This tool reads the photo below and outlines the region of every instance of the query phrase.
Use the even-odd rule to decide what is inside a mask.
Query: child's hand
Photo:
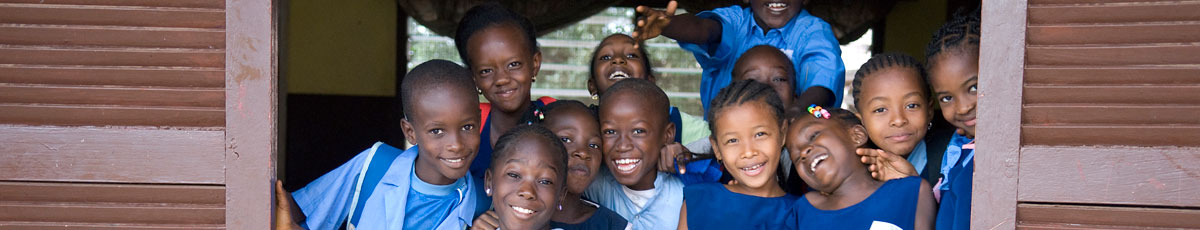
[[[488,210],[475,219],[470,229],[473,230],[494,230],[499,228],[499,222],[498,217],[494,210]]]
[[[631,35],[635,40],[635,48],[637,48],[641,42],[659,36],[667,25],[670,24],[671,16],[675,15],[675,12],[677,8],[677,2],[673,0],[669,2],[665,11],[656,10],[646,6],[638,6],[636,9],[637,12],[645,15],[644,18],[637,21],[637,27]]]
[[[905,159],[897,155],[879,149],[859,148],[855,152],[861,156],[861,162],[870,166],[868,168],[871,173],[872,177],[880,181],[884,181],[918,175],[914,166]]]
[[[275,229],[280,230],[305,229],[297,224],[293,217],[293,213],[292,204],[294,203],[290,195],[283,187],[282,182],[277,180],[275,188],[275,195],[276,199],[275,210],[276,221],[275,222]]]
[[[675,142],[663,147],[660,152],[660,158],[658,167],[659,171],[672,173],[683,174],[686,170],[684,165],[687,161],[681,158],[691,155],[682,144]],[[680,165],[679,172],[676,171],[674,166],[677,160],[679,160]]]

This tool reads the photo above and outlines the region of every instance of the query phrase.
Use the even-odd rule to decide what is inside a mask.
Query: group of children
[[[530,89],[541,65],[541,56],[530,21],[495,3],[485,4],[470,9],[456,31],[455,43],[466,67],[440,59],[415,66],[402,81],[403,133],[415,145],[403,151],[380,142],[301,189],[288,194],[277,184],[277,224],[278,228],[341,229],[924,229],[969,229],[979,30],[978,15],[959,15],[935,34],[923,64],[904,54],[880,54],[870,59],[856,74],[852,88],[855,113],[832,106],[840,104],[844,68],[828,25],[804,11],[801,0],[770,2],[751,0],[749,8],[734,6],[692,15],[673,15],[673,0],[666,11],[638,7],[645,16],[632,36],[617,34],[605,38],[593,52],[587,88],[599,105],[587,105],[580,101],[531,98]],[[655,82],[650,60],[640,41],[660,34],[680,41],[682,47],[694,53],[704,70],[701,93],[706,112],[701,118],[677,111]],[[958,130],[934,128],[944,121]]]

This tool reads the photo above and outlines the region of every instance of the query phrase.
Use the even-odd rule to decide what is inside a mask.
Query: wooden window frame
[[[271,229],[274,219],[272,207],[278,148],[278,83],[276,22],[277,2],[270,0],[226,0],[226,54],[225,58],[226,110],[225,160],[226,198],[226,229]]]
[[[979,63],[979,97],[977,108],[979,122],[977,136],[976,164],[973,187],[971,214],[971,229],[1016,229],[1017,190],[1020,143],[1022,98],[1025,57],[1027,17],[1027,2],[1023,0],[1017,1],[983,1],[981,13],[981,34]]]

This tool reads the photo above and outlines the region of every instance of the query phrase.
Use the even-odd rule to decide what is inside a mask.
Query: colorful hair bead
[[[813,104],[807,108],[807,111],[815,117],[818,118],[829,119],[831,116],[829,112],[825,109],[820,106]]]

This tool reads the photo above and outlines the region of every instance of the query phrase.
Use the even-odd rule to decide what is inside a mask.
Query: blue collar
[[[780,28],[770,29],[773,30],[778,30],[782,34],[787,33],[793,25],[797,23],[798,18],[806,17],[811,16],[805,9],[803,9],[795,15],[784,26]],[[749,23],[752,32],[759,36],[765,34],[763,29],[758,23],[758,19],[754,16],[753,12],[750,8],[746,8],[746,11],[750,12],[752,23]]]

